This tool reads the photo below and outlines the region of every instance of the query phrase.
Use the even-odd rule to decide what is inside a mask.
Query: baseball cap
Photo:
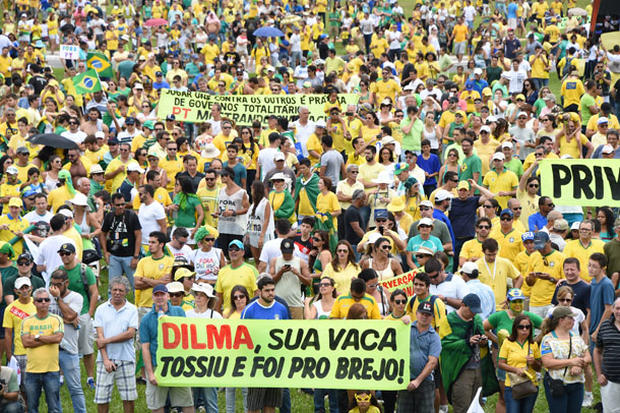
[[[88,204],[88,198],[83,194],[79,192],[76,192],[76,193],[72,199],[70,199],[70,203],[74,205],[81,206],[87,206]]]
[[[427,246],[419,246],[415,252],[416,256],[418,254],[428,255],[431,256],[435,254],[436,253],[435,249]]]
[[[469,261],[467,262],[465,262],[461,268],[461,272],[465,274],[470,275],[474,272],[473,271],[478,269],[477,264],[473,262]]]
[[[605,145],[604,145],[601,151],[602,154],[609,154],[614,153],[614,149],[611,145],[607,144]]]
[[[16,149],[16,153],[20,154],[28,154],[30,153],[27,147],[23,146],[21,146]]]
[[[493,162],[495,160],[500,160],[504,161],[505,159],[505,155],[501,152],[497,152],[493,154],[492,158]]]
[[[513,149],[513,146],[511,142],[503,142],[501,146],[502,148],[506,148]]]
[[[90,173],[91,175],[96,174],[103,174],[104,172],[103,168],[98,164],[95,164],[90,167]]]
[[[534,232],[529,231],[524,233],[523,233],[521,237],[523,242],[530,240],[534,241],[535,236]]]
[[[157,71],[155,74],[157,77],[162,76],[163,76],[163,73],[161,71]]]
[[[510,209],[506,208],[507,209],[503,209],[500,214],[500,217],[504,215],[507,215],[511,217],[511,218],[514,217],[514,213]]]
[[[15,280],[14,287],[17,289],[19,289],[26,285],[27,286],[32,286],[31,281],[29,277],[19,277]]]
[[[432,304],[428,301],[427,301],[420,303],[420,304],[417,309],[417,313],[418,312],[425,314],[433,315],[433,309]]]
[[[144,88],[142,84],[143,83],[136,83],[134,86],[135,89],[141,89],[143,90]]]
[[[69,243],[63,243],[60,248],[57,252],[60,253],[62,252],[67,253],[76,253],[76,249],[74,245]]]
[[[108,146],[113,145],[118,145],[119,143],[118,138],[117,140],[114,136],[113,138],[109,138],[108,141]]]
[[[23,205],[21,200],[19,199],[21,198],[13,197],[11,198],[10,199],[8,205],[10,207],[22,207]]]
[[[201,283],[199,284],[193,284],[191,290],[195,292],[200,292],[204,293],[207,297],[215,297],[214,293],[213,292],[213,288],[210,284],[206,283]]]
[[[475,74],[473,75],[482,75],[483,71],[482,73],[482,69],[478,68],[475,68],[473,73]]]
[[[428,200],[424,200],[420,202],[418,206],[423,206],[431,208],[433,208],[433,204]]]
[[[144,173],[144,169],[140,167],[140,165],[134,162],[131,162],[127,167],[127,172],[135,172]]]
[[[463,305],[467,306],[474,314],[478,314],[482,312],[481,303],[480,299],[476,294],[472,293],[466,295],[463,299]]]
[[[169,293],[171,293],[184,292],[184,288],[182,283],[178,281],[174,281],[167,284],[166,283],[166,287]]]
[[[292,253],[294,250],[294,243],[292,240],[288,239],[283,239],[280,246],[280,249],[282,253]]]
[[[573,222],[570,227],[571,231],[574,230],[579,230],[580,224],[582,222]]]
[[[418,227],[421,225],[433,226],[433,220],[429,218],[423,218],[419,220],[417,225]]]
[[[408,164],[405,162],[399,162],[394,165],[394,174],[397,175],[401,174],[402,172],[410,170],[409,169],[409,164]]]
[[[519,300],[525,300],[525,298],[526,298],[522,292],[522,290],[517,288],[513,288],[508,291],[507,295],[507,299],[508,301]]]
[[[165,284],[159,284],[154,287],[152,292],[153,294],[160,293],[168,293],[168,290]]]
[[[480,132],[485,131],[488,133],[490,133],[490,129],[489,126],[485,125],[483,125],[482,127],[481,125]]]
[[[460,181],[457,186],[457,190],[465,189],[466,190],[470,190],[470,186],[468,182],[464,180],[462,181]]]
[[[74,218],[73,212],[71,210],[67,209],[63,209],[58,212],[58,213],[66,217],[67,218]]]
[[[234,246],[242,250],[244,250],[244,245],[240,240],[234,239],[236,240],[232,240],[229,244],[229,248]]]
[[[31,254],[29,252],[25,252],[21,254],[20,254],[17,259],[16,261],[18,262],[21,260],[26,260],[30,262],[33,262],[33,258]]]
[[[599,125],[605,123],[609,123],[608,118],[606,117],[600,117],[597,122]]]
[[[274,161],[283,161],[285,160],[285,156],[283,152],[277,152],[274,157]]]
[[[435,200],[436,202],[440,201],[439,202],[443,201],[447,199],[453,198],[453,194],[447,190],[441,189],[439,190],[438,190],[435,196]]]
[[[5,172],[8,174],[13,175],[17,175],[19,172],[17,168],[14,166],[12,165],[8,167]]]
[[[133,117],[126,117],[125,122],[126,125],[134,125],[136,123],[136,119]]]
[[[540,231],[535,233],[534,238],[534,248],[537,250],[542,250],[550,239],[548,234],[544,231]]]
[[[563,219],[558,219],[554,221],[553,229],[555,230],[564,231],[569,229],[569,226],[567,220]]]
[[[388,217],[388,211],[385,209],[376,209],[375,212],[375,220],[380,219],[387,219]]]
[[[166,117],[167,122],[168,121],[172,121],[176,120],[176,116],[172,114],[168,115]]]
[[[194,276],[196,273],[184,267],[182,267],[177,269],[174,273],[174,281],[178,281],[183,278],[188,278]]]
[[[574,317],[578,316],[574,313],[573,314],[571,307],[561,306],[557,306],[554,310],[552,314],[552,318],[556,320],[560,319],[564,317]]]

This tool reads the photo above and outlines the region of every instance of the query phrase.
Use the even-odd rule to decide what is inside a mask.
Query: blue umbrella
[[[258,29],[253,32],[253,35],[257,37],[283,37],[284,33],[279,29],[275,27],[269,26],[265,26],[267,27],[262,27]]]

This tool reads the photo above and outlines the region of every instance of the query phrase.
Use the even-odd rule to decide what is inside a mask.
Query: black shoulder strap
[[[83,263],[80,263],[80,273],[85,293],[88,302],[90,303],[90,298],[88,281],[86,275],[87,265]]]

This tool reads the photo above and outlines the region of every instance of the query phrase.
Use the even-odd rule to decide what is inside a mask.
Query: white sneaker
[[[439,408],[439,413],[448,413],[449,411],[449,406],[447,405],[440,405]]]
[[[206,413],[206,410],[204,406],[199,406],[197,410],[197,413]]]
[[[584,397],[582,404],[582,407],[591,407],[593,402],[593,396],[591,392],[585,392]]]

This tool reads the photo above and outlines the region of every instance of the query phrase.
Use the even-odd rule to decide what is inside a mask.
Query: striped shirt
[[[601,324],[597,338],[596,345],[597,349],[602,350],[602,371],[608,380],[615,383],[620,383],[620,331],[615,324],[615,318],[612,314],[609,319],[606,320]]]

